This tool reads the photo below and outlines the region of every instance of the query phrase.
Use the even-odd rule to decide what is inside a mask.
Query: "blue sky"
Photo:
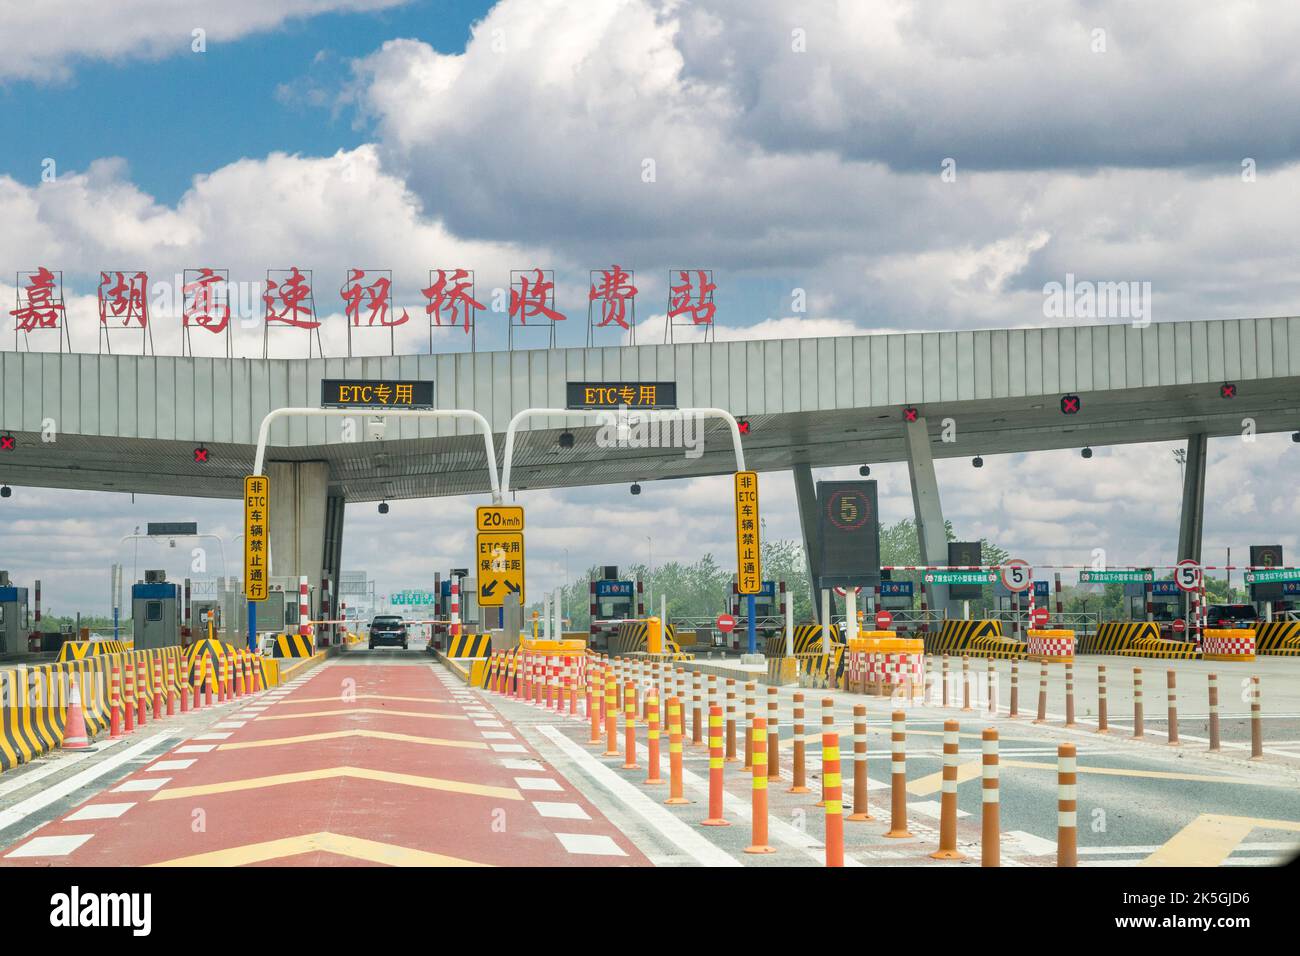
[[[37,184],[44,157],[57,157],[60,168],[84,170],[91,161],[110,155],[126,159],[134,182],[161,202],[175,205],[196,176],[244,157],[263,156],[273,151],[325,155],[366,142],[366,130],[354,128],[354,114],[277,96],[279,87],[308,80],[338,88],[350,78],[349,60],[374,52],[386,39],[415,36],[446,52],[463,50],[471,24],[489,10],[491,3],[462,0],[414,0],[402,7],[374,12],[342,12],[289,21],[271,32],[251,35],[234,42],[211,42],[203,55],[190,52],[188,36],[177,37],[178,53],[161,59],[73,60],[75,75],[69,82],[46,83],[20,80],[0,84],[0,105],[6,129],[23,131],[0,144],[0,172],[27,184]]]

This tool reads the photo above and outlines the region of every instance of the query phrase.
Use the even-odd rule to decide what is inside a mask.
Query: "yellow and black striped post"
[[[1040,663],[1040,678],[1037,716],[1034,723],[1039,724],[1046,722],[1048,687],[1048,666],[1045,661]]]
[[[995,728],[986,728],[982,733],[982,817],[981,840],[981,866],[986,867],[1000,867],[1000,819],[998,733]]]
[[[794,692],[793,697],[793,782],[787,793],[809,793],[810,789],[806,785],[806,773],[805,762],[806,746],[804,738],[805,729],[804,724],[804,695],[800,692]]]
[[[853,728],[854,780],[853,805],[852,812],[848,817],[849,821],[859,822],[870,821],[874,819],[869,813],[868,800],[869,785],[867,771],[867,709],[865,705],[854,705],[853,710],[854,723]]]
[[[713,674],[707,674],[706,697],[706,705],[707,709],[706,714],[711,712],[714,706],[721,708],[721,702],[719,696],[719,690],[717,680],[717,676]],[[707,743],[707,734],[706,736],[706,745]]]
[[[834,702],[833,698],[822,698],[822,713],[821,722],[823,734],[834,731]],[[821,798],[815,805],[819,807],[825,806],[826,798],[826,785],[824,777],[822,783]]]
[[[701,824],[707,826],[729,826],[730,824],[723,816],[724,772],[723,712],[721,706],[710,705],[709,717],[709,815]]]
[[[669,805],[678,805],[690,803],[684,796],[683,787],[683,723],[682,702],[680,698],[674,697],[668,700],[668,718],[670,765],[670,794],[665,803]]]
[[[955,720],[946,720],[944,725],[940,835],[939,849],[930,854],[931,858],[943,860],[960,860],[966,857],[957,849],[956,841],[957,821],[957,770],[959,750],[959,723]]]
[[[587,704],[590,723],[590,734],[588,745],[597,746],[602,743],[601,724],[601,712],[606,709],[606,683],[602,666],[594,660],[590,666],[587,687]]]
[[[884,836],[891,838],[909,838],[913,835],[907,828],[906,791],[905,724],[905,713],[901,711],[894,711],[891,716],[891,828]]]
[[[762,854],[774,852],[774,848],[768,845],[768,801],[766,755],[766,719],[759,717],[754,720],[752,729],[753,747],[752,784],[752,830],[751,845],[745,848],[745,852],[751,854]]]
[[[625,689],[624,701],[625,762],[622,769],[629,770],[639,769],[636,763],[636,744],[635,731],[637,716],[635,685],[633,681],[629,681]]]
[[[1252,676],[1251,681],[1251,722],[1252,734],[1251,755],[1250,759],[1262,759],[1263,755],[1262,728],[1262,699],[1261,682],[1259,676]]]
[[[1134,739],[1144,737],[1143,688],[1142,671],[1140,667],[1134,667],[1133,672],[1134,725]]]
[[[736,694],[734,678],[726,678],[726,754],[725,758],[728,763],[738,761],[736,741]]]
[[[605,671],[605,722],[606,750],[603,756],[610,757],[618,757],[617,724],[617,679],[612,668]]]
[[[1217,680],[1217,674],[1211,673],[1208,676],[1209,717],[1209,751],[1216,752],[1221,750],[1220,743],[1219,700]]]
[[[779,766],[779,713],[778,688],[770,685],[767,689],[768,756],[768,770],[769,780],[778,779],[780,775]]]
[[[1077,867],[1077,783],[1076,746],[1070,742],[1058,746],[1058,846],[1057,867]]]
[[[648,754],[648,775],[644,784],[658,784],[664,782],[660,775],[660,708],[657,688],[653,685],[647,690],[646,699]]]
[[[1109,733],[1108,722],[1108,703],[1106,665],[1098,665],[1098,722],[1097,733],[1104,734]]]
[[[822,756],[823,778],[826,783],[825,853],[827,867],[840,867],[844,866],[843,797],[841,762],[838,735],[835,731],[822,734]]]

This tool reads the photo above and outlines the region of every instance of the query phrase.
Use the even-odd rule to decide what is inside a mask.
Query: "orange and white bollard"
[[[779,711],[778,688],[769,685],[767,705],[768,739],[768,769],[769,781],[779,779],[780,775],[779,768]]]
[[[736,701],[735,678],[726,678],[726,754],[725,759],[729,762],[734,762],[738,759],[736,741]]]
[[[138,708],[137,713],[137,723],[140,727],[144,727],[148,721],[146,717],[148,706],[149,684],[147,666],[143,660],[136,660],[136,699]]]
[[[121,674],[116,662],[111,667],[110,674],[110,740],[124,737],[122,706]]]
[[[1018,660],[1013,659],[1011,663],[1009,717],[1014,718],[1018,717],[1019,687]]]
[[[823,698],[821,709],[821,730],[823,734],[834,731],[834,698]],[[826,799],[826,785],[823,777],[821,792],[821,798],[814,806],[824,807]]]
[[[787,792],[792,793],[805,793],[812,792],[806,785],[806,746],[804,738],[805,729],[804,722],[805,715],[804,706],[804,695],[800,692],[795,692],[793,696],[793,780],[792,785]]]
[[[707,674],[706,693],[706,715],[711,712],[712,708],[716,706],[721,708],[721,701],[719,695],[719,689],[716,674]],[[707,747],[707,733],[705,736],[705,744]]]
[[[136,706],[135,681],[135,669],[128,659],[122,669],[123,707],[124,733],[131,733],[135,727]]]
[[[1261,682],[1259,676],[1252,676],[1251,681],[1251,729],[1252,739],[1250,759],[1262,759],[1263,755],[1262,726],[1262,701]]]
[[[165,662],[166,698],[166,716],[175,716],[177,712],[175,659],[169,656]]]
[[[825,824],[825,838],[826,866],[831,867],[844,867],[844,842],[843,791],[838,733],[831,732],[822,734],[822,777],[826,781]]]
[[[589,745],[598,745],[602,743],[601,726],[600,717],[604,709],[605,681],[602,669],[594,666],[587,686],[588,690],[587,703],[588,709],[590,730]]]
[[[982,733],[982,818],[981,841],[981,867],[1000,867],[1000,818],[998,733],[995,728],[986,728]]]
[[[692,671],[692,745],[700,746],[703,740],[701,687],[701,674],[697,671]]]
[[[997,677],[995,665],[993,658],[988,658],[986,672],[986,694],[989,714],[996,714],[998,702],[996,693],[997,683]]]
[[[1217,752],[1221,750],[1220,739],[1219,695],[1218,693],[1217,674],[1211,673],[1208,676],[1209,719],[1209,745],[1208,749],[1212,752]]]
[[[762,854],[774,852],[774,848],[768,845],[768,801],[766,755],[766,718],[759,717],[754,720],[752,731],[753,755],[752,776],[752,832],[751,845],[745,848],[745,852],[751,854]]]
[[[891,829],[883,835],[889,838],[909,838],[913,835],[907,828],[906,789],[905,728],[905,713],[901,711],[893,711],[891,718]]]
[[[1040,666],[1040,677],[1037,716],[1033,723],[1038,724],[1046,722],[1048,687],[1048,666],[1046,662],[1042,662]]]
[[[201,683],[205,683],[205,705],[212,706],[214,702],[214,695],[216,692],[216,664],[205,657],[203,667],[203,673],[206,677],[206,683],[201,679]]]
[[[1171,667],[1167,672],[1167,691],[1168,725],[1167,744],[1172,745],[1179,745],[1177,715],[1176,673]]]
[[[709,711],[709,810],[707,818],[701,824],[705,826],[729,826],[730,822],[723,817],[724,771],[723,711],[720,706],[712,705]]]
[[[1058,747],[1058,846],[1057,867],[1077,867],[1077,782],[1076,749],[1075,744],[1065,743]]]
[[[579,679],[577,671],[576,665],[571,665],[570,670],[570,674],[566,679],[568,686],[568,713],[571,719],[581,719],[581,715],[578,711],[578,692],[577,683]]]
[[[966,711],[971,711],[970,692],[970,663],[968,655],[963,654],[961,671],[963,704],[961,710]]]
[[[870,821],[874,819],[869,813],[868,800],[869,786],[867,768],[867,709],[865,705],[854,705],[853,712],[854,719],[853,732],[854,775],[853,812],[848,816],[848,820],[858,822]]]
[[[1065,727],[1072,727],[1076,726],[1075,719],[1075,711],[1073,666],[1072,662],[1066,661],[1065,667],[1066,720]]]
[[[669,757],[670,771],[670,796],[665,802],[668,805],[681,805],[691,802],[684,797],[683,772],[683,748],[684,726],[682,702],[678,697],[669,698],[668,706]]]
[[[941,703],[944,708],[948,707],[949,703],[949,658],[945,652],[942,656],[941,683]]]
[[[939,849],[930,854],[931,858],[943,860],[960,860],[966,857],[957,849],[956,841],[957,821],[957,770],[959,750],[959,723],[955,720],[947,720],[944,725],[940,835]]]
[[[744,763],[741,769],[742,772],[752,772],[754,753],[753,729],[755,724],[755,682],[745,682],[745,719],[746,723],[745,738]]]
[[[156,720],[164,715],[164,695],[162,661],[160,657],[154,657],[152,661],[152,673],[153,713]]]
[[[1133,670],[1134,727],[1133,738],[1142,738],[1144,734],[1144,714],[1142,669],[1136,666]]]
[[[653,685],[648,691],[646,697],[648,756],[648,775],[645,784],[659,784],[664,782],[659,773],[660,767],[660,709],[658,693]]]
[[[625,705],[624,716],[625,750],[625,762],[622,769],[629,770],[639,769],[636,763],[636,741],[635,730],[637,717],[636,700],[634,682],[629,681],[625,689],[624,698]]]
[[[1105,665],[1098,665],[1098,722],[1097,733],[1104,734],[1109,733],[1108,722],[1108,705],[1107,678]]]

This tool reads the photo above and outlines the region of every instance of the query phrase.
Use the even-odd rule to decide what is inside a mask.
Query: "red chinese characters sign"
[[[427,300],[425,311],[438,326],[449,325],[453,327],[461,325],[465,333],[469,334],[475,319],[474,311],[483,311],[485,306],[474,299],[474,280],[471,272],[464,269],[436,270],[431,273],[431,285],[422,291]]]
[[[628,318],[629,307],[633,305],[638,290],[632,283],[632,275],[615,263],[609,270],[601,270],[599,274],[600,278],[592,282],[589,292],[589,302],[600,302],[600,321],[595,327],[600,328],[613,324],[624,329],[629,329]]]
[[[263,299],[265,308],[265,320],[268,325],[281,325],[304,329],[317,329],[321,324],[315,315],[313,291],[309,277],[295,266],[286,271],[268,273]]]
[[[544,316],[553,322],[565,320],[565,316],[556,310],[554,296],[555,284],[552,278],[548,278],[547,271],[538,268],[512,276],[509,305],[509,317],[522,325],[527,325],[529,318]]]
[[[36,272],[20,275],[18,282],[19,287],[16,294],[16,308],[9,313],[15,317],[16,331],[25,332],[41,329],[61,329],[66,316],[61,285],[61,272],[57,275],[44,267],[39,267]]]
[[[135,272],[115,271],[100,273],[100,282],[97,289],[100,324],[108,328],[110,320],[119,321],[122,328],[134,324],[143,329],[148,326],[148,276],[142,271]]]
[[[186,270],[182,289],[183,299],[183,324],[185,328],[198,327],[217,334],[228,329],[230,317],[230,310],[227,294],[228,274],[226,270],[215,270],[208,267],[192,270]]]
[[[713,283],[711,270],[678,270],[678,284],[670,286],[670,300],[667,314],[669,321],[681,315],[689,316],[694,325],[711,325],[716,308],[712,298],[717,286]]]

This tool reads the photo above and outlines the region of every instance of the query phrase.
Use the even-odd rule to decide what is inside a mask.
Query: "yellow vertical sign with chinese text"
[[[245,543],[244,566],[244,587],[247,601],[262,601],[267,599],[269,576],[269,478],[261,475],[253,475],[245,478],[244,489],[244,523]]]
[[[742,595],[759,594],[762,588],[762,578],[760,556],[760,523],[757,473],[750,471],[736,472],[734,477],[737,553],[737,575],[738,593]]]

